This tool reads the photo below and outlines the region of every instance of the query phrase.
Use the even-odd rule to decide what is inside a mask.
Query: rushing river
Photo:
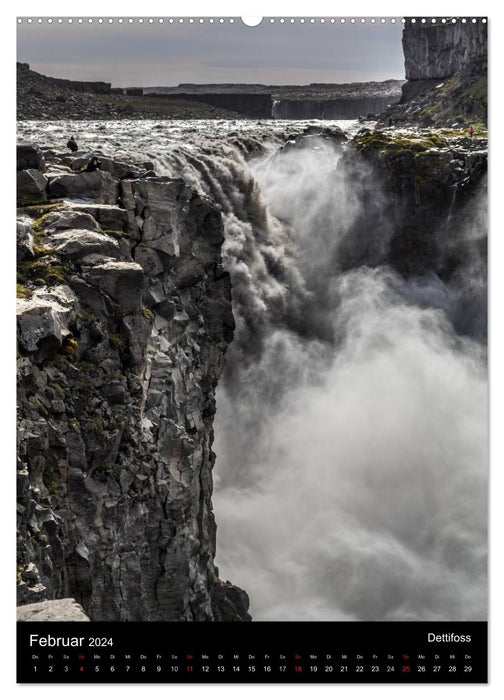
[[[445,285],[433,272],[407,281],[388,265],[359,265],[343,272],[338,259],[340,245],[353,221],[363,214],[358,182],[338,165],[342,149],[330,139],[314,139],[306,149],[283,146],[313,122],[250,121],[118,122],[21,122],[18,135],[61,151],[72,133],[82,150],[98,149],[110,156],[139,152],[154,162],[156,173],[180,177],[218,202],[225,225],[224,263],[231,275],[237,328],[218,393],[214,448],[216,453],[214,507],[218,528],[217,562],[221,575],[248,591],[255,620],[457,620],[486,619],[487,384],[484,343],[476,331],[461,335],[454,329],[468,302],[457,287]],[[476,289],[485,284],[480,266],[467,266],[467,283]],[[322,123],[353,135],[361,126],[355,121]],[[363,169],[358,180],[372,176]],[[464,237],[475,235],[469,225]],[[473,301],[483,305],[484,295]]]

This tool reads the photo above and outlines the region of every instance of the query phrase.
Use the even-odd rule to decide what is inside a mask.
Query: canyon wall
[[[474,24],[470,20],[464,24],[458,18],[456,23],[451,23],[450,18],[445,25],[438,24],[434,25],[428,23],[422,24],[419,17],[415,23],[408,20],[404,28],[402,40],[405,62],[405,76],[407,80],[419,80],[432,79],[437,80],[450,77],[467,67],[475,59],[487,54],[487,25],[479,20]]]
[[[438,18],[435,25],[428,22],[422,23],[420,18],[406,18],[402,39],[407,82],[403,85],[400,103],[386,110],[380,117],[380,124],[418,124],[422,126],[458,126],[467,127],[472,124],[487,125],[487,25],[481,17],[463,23],[461,18],[446,18],[445,24]]]
[[[251,118],[271,118],[273,102],[270,94],[226,93],[210,93],[200,92],[198,93],[173,93],[162,95],[165,99],[190,101],[207,104],[227,110]],[[162,96],[155,93],[149,93],[149,96],[156,97]]]
[[[355,119],[361,116],[380,113],[392,104],[398,101],[399,95],[395,97],[386,96],[382,97],[348,98],[344,99],[306,100],[297,100],[281,99],[273,103],[272,117],[282,119]]]
[[[220,264],[223,229],[220,213],[210,201],[188,188],[182,180],[155,176],[149,163],[116,161],[104,158],[101,172],[75,173],[77,160],[66,154],[46,153],[29,144],[20,144],[18,169],[18,276],[17,316],[19,349],[18,378],[18,601],[21,605],[73,597],[92,620],[247,620],[248,596],[241,590],[219,579],[215,564],[215,524],[211,502],[212,489],[214,393],[234,327],[230,279]]]

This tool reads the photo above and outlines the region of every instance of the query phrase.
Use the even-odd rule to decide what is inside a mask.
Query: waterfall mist
[[[486,615],[486,543],[487,393],[484,346],[477,340],[479,316],[484,315],[484,293],[472,300],[478,307],[473,337],[458,335],[454,327],[467,310],[467,289],[482,284],[482,269],[474,260],[450,287],[432,273],[406,281],[387,266],[357,268],[343,273],[338,265],[338,247],[355,218],[362,215],[359,182],[349,180],[331,144],[320,143],[256,160],[251,165],[269,212],[287,225],[295,250],[295,264],[304,279],[306,294],[301,305],[306,319],[303,330],[286,317],[283,326],[262,324],[262,354],[245,360],[231,347],[227,378],[219,387],[215,446],[219,484],[213,499],[218,519],[218,560],[222,575],[243,583],[249,593],[254,620],[329,620],[484,619]],[[460,246],[474,235],[470,221],[467,230],[458,232]],[[389,241],[383,236],[373,243],[385,250]]]
[[[216,451],[222,460],[229,448],[226,432],[247,436],[241,451],[231,439],[232,463],[223,465],[234,472],[213,499],[219,518],[219,560],[224,573],[247,583],[256,619],[478,619],[485,616],[486,385],[480,349],[468,340],[458,347],[442,314],[406,305],[391,293],[387,274],[363,270],[345,276],[341,282],[343,301],[337,323],[345,325],[346,339],[328,365],[313,378],[300,371],[277,406],[269,407],[263,400],[263,387],[254,383],[276,370],[265,358],[247,383],[246,404],[236,411],[235,398],[222,389],[218,401],[219,418]],[[284,357],[293,367],[312,365],[306,349],[288,339],[273,338],[266,352],[275,353],[280,342]]]

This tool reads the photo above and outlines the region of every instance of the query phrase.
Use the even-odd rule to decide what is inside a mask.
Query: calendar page
[[[147,17],[22,17],[17,19],[17,323],[18,359],[17,653],[19,683],[485,683],[487,679],[487,498],[488,476],[487,293],[487,22],[485,17]]]

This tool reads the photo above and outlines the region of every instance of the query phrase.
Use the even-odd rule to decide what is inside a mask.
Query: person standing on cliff
[[[75,140],[74,136],[71,136],[68,142],[67,141],[67,146],[72,152],[76,152],[78,150],[78,146]]]
[[[92,157],[87,164],[86,169],[85,167],[84,172],[93,172],[101,169],[101,163],[97,157]]]
[[[474,129],[472,125],[471,125],[469,129],[469,134],[471,138],[473,137],[474,133]]]

